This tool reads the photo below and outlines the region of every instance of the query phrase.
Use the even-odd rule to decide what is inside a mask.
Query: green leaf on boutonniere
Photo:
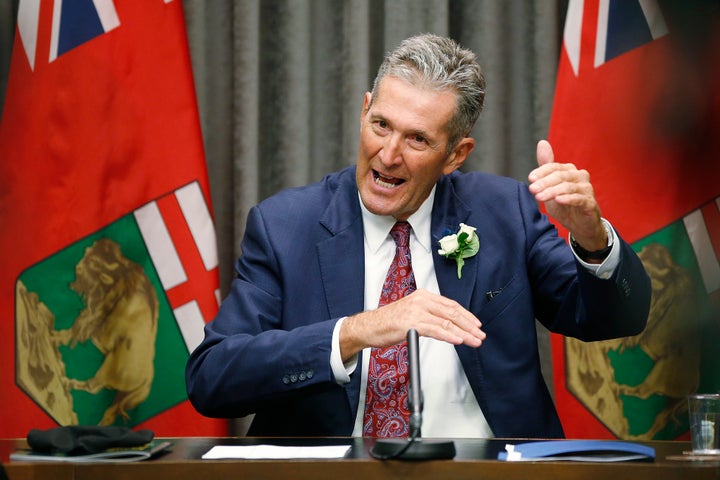
[[[439,240],[440,248],[437,252],[447,258],[456,260],[457,266],[457,271],[458,279],[462,278],[462,269],[464,265],[464,259],[471,257],[478,253],[480,246],[479,238],[476,233],[476,228],[461,223],[457,233],[448,235]]]

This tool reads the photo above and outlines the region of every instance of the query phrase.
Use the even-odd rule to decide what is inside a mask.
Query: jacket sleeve
[[[650,307],[651,295],[650,280],[641,261],[630,245],[618,235],[620,246],[619,264],[610,278],[606,279],[599,278],[585,268],[575,259],[565,241],[555,235],[555,230],[537,210],[532,196],[523,199],[528,243],[528,267],[534,274],[535,291],[534,298],[538,320],[552,332],[577,338],[584,341],[596,341],[639,334],[645,327]],[[567,256],[572,256],[572,261],[568,263]],[[550,263],[554,263],[560,267],[553,267]],[[566,259],[558,261],[561,256]],[[568,276],[568,271],[574,275]]]
[[[254,207],[249,213],[245,237],[242,244],[242,254],[236,265],[237,276],[215,319],[206,325],[204,340],[190,356],[186,369],[186,382],[190,401],[201,414],[214,417],[237,417],[256,412],[268,398],[275,400],[311,388],[335,386],[330,365],[330,355],[332,332],[337,319],[310,321],[306,318],[290,318],[284,309],[285,285],[288,281],[313,283],[313,279],[282,279],[283,256],[287,255],[268,231],[260,208]],[[298,312],[297,316],[304,316],[308,312]],[[309,290],[308,299],[312,298],[313,292]]]

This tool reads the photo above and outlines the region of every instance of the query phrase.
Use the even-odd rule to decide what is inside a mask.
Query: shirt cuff
[[[582,260],[572,248],[571,249],[576,258],[584,268],[597,277],[603,279],[608,279],[612,276],[620,261],[620,241],[611,224],[602,217],[602,221],[608,233],[612,239],[612,244],[611,251],[601,264],[591,264]]]
[[[355,370],[357,366],[358,355],[353,356],[348,362],[344,363],[341,357],[339,335],[342,324],[347,317],[342,317],[336,324],[333,331],[330,362],[332,371],[336,382],[341,385],[350,382],[350,376]]]

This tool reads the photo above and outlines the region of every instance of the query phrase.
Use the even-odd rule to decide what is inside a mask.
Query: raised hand
[[[550,143],[545,140],[539,140],[537,147],[537,157],[538,167],[531,172],[528,177],[530,182],[529,189],[538,202],[544,202],[547,212],[568,230],[582,247],[589,251],[602,250],[607,244],[607,234],[600,219],[601,215],[600,209],[595,197],[589,174],[585,169],[577,169],[575,165],[570,163],[556,163]]]

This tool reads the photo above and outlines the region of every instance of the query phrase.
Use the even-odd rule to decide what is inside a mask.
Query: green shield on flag
[[[652,303],[646,329],[637,336],[598,342],[585,343],[571,338],[565,338],[566,376],[568,390],[602,423],[619,438],[643,440],[672,440],[688,431],[687,395],[696,392],[714,392],[720,390],[720,364],[717,360],[717,346],[720,342],[720,313],[706,291],[696,255],[684,223],[681,219],[633,244],[651,278],[652,286]]]
[[[16,283],[16,384],[60,425],[118,424],[132,427],[185,400],[184,366],[188,357],[188,351],[134,216],[128,214],[97,232],[82,239],[22,272]]]

